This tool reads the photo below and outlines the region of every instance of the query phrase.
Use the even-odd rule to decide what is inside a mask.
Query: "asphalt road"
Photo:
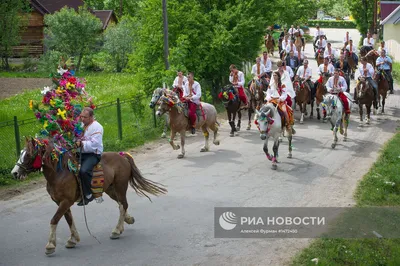
[[[349,141],[343,143],[341,135],[335,151],[331,149],[332,135],[330,125],[306,118],[303,125],[296,125],[297,132],[293,141],[293,159],[287,159],[287,140],[281,144],[279,170],[273,171],[262,150],[263,143],[254,125],[250,131],[241,131],[237,137],[229,137],[228,122],[222,121],[221,146],[212,145],[209,153],[199,153],[203,143],[201,134],[187,139],[186,157],[180,160],[176,158],[179,152],[173,151],[167,142],[147,144],[143,152],[134,154],[135,160],[145,177],[168,185],[169,193],[150,202],[137,196],[131,188],[128,193],[129,213],[137,219],[135,225],[125,225],[125,231],[119,240],[110,240],[109,236],[117,221],[119,212],[115,203],[107,196],[102,204],[91,203],[86,210],[89,227],[92,233],[101,241],[100,245],[87,232],[84,221],[83,208],[75,206],[71,209],[82,241],[73,250],[67,250],[64,245],[69,236],[68,224],[62,219],[57,229],[57,249],[54,255],[47,257],[44,253],[49,231],[49,222],[56,210],[56,205],[51,201],[44,188],[36,190],[0,203],[0,265],[180,265],[282,265],[287,263],[296,252],[307,246],[311,239],[226,239],[214,238],[214,207],[245,207],[350,206],[354,204],[352,196],[358,182],[375,160],[381,145],[394,134],[399,113],[399,92],[387,99],[387,114],[383,116],[372,116],[372,124],[365,127],[358,127],[357,107],[353,111],[348,133]],[[345,30],[332,29],[325,32],[335,47],[341,45]],[[313,59],[312,46],[307,44],[306,55]],[[354,40],[359,36],[355,30],[349,30]],[[311,59],[311,66],[316,74],[316,63]]]

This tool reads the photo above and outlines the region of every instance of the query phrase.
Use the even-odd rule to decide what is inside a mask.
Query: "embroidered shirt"
[[[103,152],[103,144],[102,140],[103,134],[103,127],[97,121],[93,121],[92,123],[85,128],[84,129],[84,135],[81,142],[82,142],[82,153],[91,153],[100,154],[100,156]],[[82,125],[83,127],[83,122]]]

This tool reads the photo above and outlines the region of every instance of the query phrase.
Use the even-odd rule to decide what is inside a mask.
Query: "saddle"
[[[91,185],[92,194],[94,198],[98,198],[101,197],[104,190],[104,176],[103,167],[101,162],[100,162],[94,167],[93,171],[93,175]]]
[[[201,115],[205,121],[206,120],[206,116],[201,103],[198,105],[196,105],[196,112],[197,122],[201,121],[200,120]],[[185,116],[185,117],[189,118],[189,110],[187,102],[182,102],[183,111]]]

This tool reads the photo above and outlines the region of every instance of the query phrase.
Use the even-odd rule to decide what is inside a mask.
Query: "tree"
[[[9,64],[8,60],[11,55],[12,57],[12,47],[19,44],[21,39],[20,34],[24,29],[24,27],[27,23],[27,19],[23,20],[20,14],[26,13],[29,9],[29,2],[26,0],[4,0],[0,2],[0,54],[2,61],[2,68],[9,70]]]
[[[351,13],[355,21],[357,29],[358,29],[363,36],[365,36],[368,30],[373,23],[373,5],[375,0],[347,0],[347,3],[349,7]],[[360,40],[360,44],[362,43],[363,39],[362,37]]]
[[[116,71],[120,72],[126,67],[128,60],[128,55],[132,52],[134,39],[134,32],[135,32],[133,23],[130,19],[126,17],[121,20],[118,24],[108,27],[104,35],[104,49],[111,55],[112,61],[115,66]]]
[[[346,3],[339,3],[338,2],[334,4],[332,8],[329,12],[328,14],[336,18],[344,19],[343,18],[350,15],[350,12],[348,8]],[[342,2],[344,2],[343,0]]]
[[[51,14],[45,16],[45,24],[49,27],[45,28],[45,33],[49,36],[45,41],[51,49],[66,53],[70,56],[77,56],[78,58],[77,71],[79,69],[83,56],[88,53],[95,45],[101,35],[102,23],[100,20],[83,7],[79,8],[78,12],[71,8],[64,7],[60,11],[50,15]]]

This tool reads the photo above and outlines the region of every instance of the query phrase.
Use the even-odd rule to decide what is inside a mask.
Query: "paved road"
[[[231,207],[244,206],[248,207],[337,206],[348,206],[354,204],[352,195],[358,181],[373,163],[382,144],[392,136],[396,127],[394,115],[399,116],[399,93],[388,97],[386,117],[373,116],[371,126],[359,128],[354,120],[349,124],[349,142],[339,142],[335,150],[330,149],[332,138],[330,126],[315,120],[305,120],[305,125],[296,125],[297,134],[294,138],[293,159],[286,159],[287,141],[283,142],[280,149],[281,161],[277,171],[273,171],[262,150],[263,143],[254,127],[249,131],[242,131],[239,136],[230,138],[227,122],[222,120],[221,146],[211,146],[211,151],[207,153],[198,152],[202,146],[201,136],[189,138],[186,150],[186,159],[177,160],[178,151],[173,151],[168,144],[159,145],[151,144],[146,152],[135,155],[136,163],[146,177],[168,185],[168,195],[153,199],[153,203],[137,196],[130,188],[128,198],[131,212],[137,220],[133,226],[125,226],[125,231],[120,240],[112,240],[108,238],[117,221],[118,210],[115,203],[106,196],[102,204],[91,203],[87,209],[88,224],[93,234],[100,240],[101,245],[88,235],[85,227],[82,208],[74,206],[72,210],[82,241],[74,250],[68,250],[63,246],[70,234],[67,225],[63,219],[58,228],[56,253],[51,257],[45,257],[44,250],[49,231],[49,222],[56,208],[43,188],[0,203],[0,265],[202,265],[282,265],[290,261],[290,257],[309,243],[310,239],[214,239],[214,207]],[[328,37],[339,44],[345,30],[327,30]],[[312,56],[312,46],[308,45],[307,54]],[[350,33],[355,38],[355,30]],[[315,69],[315,61],[310,64]],[[353,119],[357,116],[354,109]]]

